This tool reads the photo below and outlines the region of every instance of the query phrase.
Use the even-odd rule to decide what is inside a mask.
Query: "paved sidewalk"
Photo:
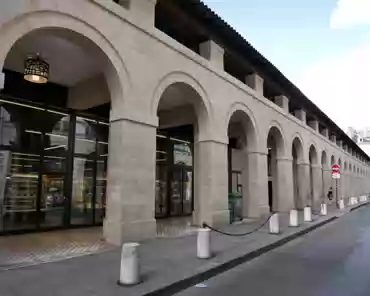
[[[130,296],[149,295],[169,295],[173,292],[194,284],[257,256],[290,240],[343,214],[349,212],[351,208],[346,208],[343,212],[330,208],[329,216],[323,217],[314,215],[314,222],[304,223],[298,228],[288,227],[288,214],[281,214],[281,224],[282,233],[278,235],[269,235],[267,225],[251,235],[240,237],[233,237],[212,233],[212,245],[214,256],[211,260],[201,260],[196,258],[196,235],[190,235],[178,238],[163,238],[150,240],[142,244],[140,249],[143,283],[133,287],[127,288],[121,287],[116,284],[119,274],[120,252],[118,248],[101,253],[50,263],[37,265],[0,272],[0,296],[6,296],[25,295],[29,296],[38,295],[51,295],[56,296],[63,295],[74,296],[97,295],[101,296],[120,295]],[[261,220],[238,225],[233,225],[223,228],[223,230],[237,233],[248,231],[260,225]],[[164,286],[168,288],[161,291]]]

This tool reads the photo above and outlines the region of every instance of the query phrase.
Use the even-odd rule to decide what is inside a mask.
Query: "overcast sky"
[[[346,132],[348,126],[360,127],[365,126],[370,126],[370,0],[204,0],[205,3],[238,31],[268,59],[274,64],[320,108]]]

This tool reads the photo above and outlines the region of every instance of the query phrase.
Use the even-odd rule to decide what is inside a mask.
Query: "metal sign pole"
[[[337,208],[339,208],[339,204],[338,200],[339,202],[338,197],[338,178],[334,179],[336,180],[336,202]]]

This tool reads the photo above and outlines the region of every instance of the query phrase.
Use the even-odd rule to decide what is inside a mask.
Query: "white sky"
[[[344,52],[327,57],[310,66],[301,79],[297,83],[298,87],[331,118],[346,132],[348,126],[362,127],[363,126],[370,126],[370,0],[339,0],[336,7],[331,16],[330,25],[333,30],[349,30],[358,29],[362,27],[368,30],[362,43]]]

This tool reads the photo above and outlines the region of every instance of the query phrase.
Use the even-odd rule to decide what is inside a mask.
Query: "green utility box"
[[[228,201],[230,214],[230,224],[237,221],[241,221],[242,219],[242,196],[238,193],[229,193],[228,197]]]

